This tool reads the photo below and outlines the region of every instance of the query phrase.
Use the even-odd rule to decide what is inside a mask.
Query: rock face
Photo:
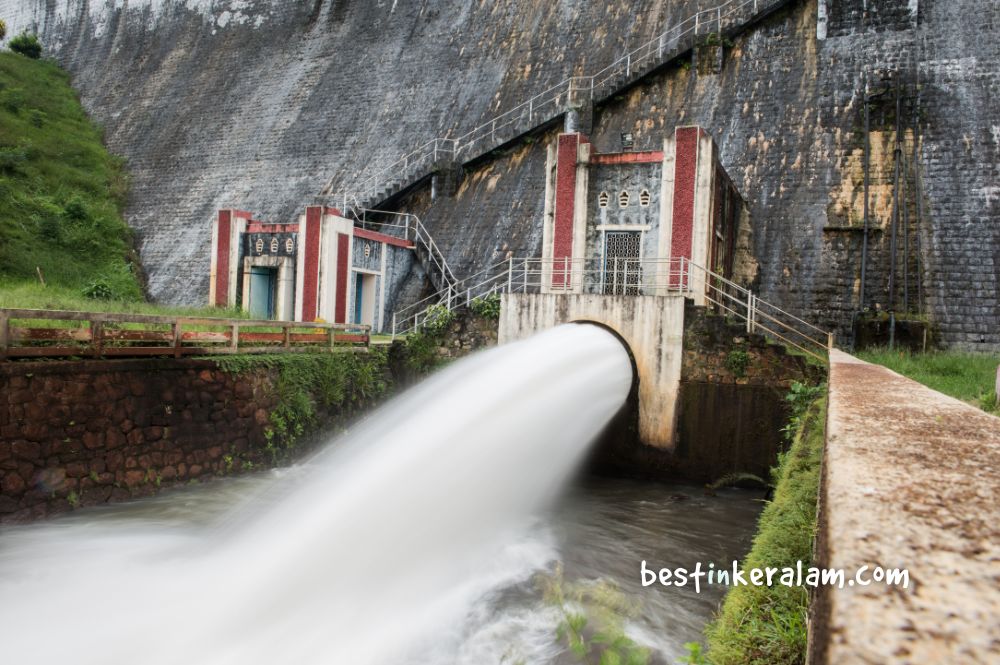
[[[572,74],[591,73],[713,0],[617,0],[610,2],[519,0],[473,3],[462,0],[322,0],[294,3],[271,0],[134,0],[124,3],[72,0],[5,0],[3,11],[11,34],[34,25],[48,48],[70,69],[87,108],[107,127],[109,147],[128,158],[135,188],[127,217],[137,230],[153,296],[169,302],[203,302],[207,292],[209,221],[215,208],[244,207],[275,221],[288,220],[332,179],[335,188],[349,187],[431,138],[459,134]],[[882,95],[871,106],[871,219],[865,304],[901,310],[904,285],[911,309],[929,314],[947,345],[1000,349],[996,262],[1000,261],[1000,197],[995,186],[1000,158],[1000,130],[989,102],[1000,92],[1000,41],[994,37],[1000,10],[992,0],[798,0],[744,32],[693,52],[696,66],[668,66],[594,111],[592,139],[597,150],[617,149],[622,130],[634,133],[636,149],[656,148],[676,125],[696,123],[708,128],[720,146],[721,159],[750,208],[761,296],[846,336],[860,301],[864,79],[867,72],[873,93],[883,90],[881,69],[896,69],[901,90],[900,221],[892,296],[889,291],[896,106],[893,92]],[[509,254],[538,254],[544,196],[544,145],[553,135],[545,134],[469,166],[454,198],[431,198],[428,184],[397,203],[421,215],[459,277]]]

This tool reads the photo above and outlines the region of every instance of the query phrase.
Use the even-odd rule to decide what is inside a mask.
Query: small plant
[[[500,316],[500,296],[496,291],[485,296],[473,298],[469,306],[470,310],[476,315],[485,318],[493,320],[498,320]]]
[[[4,22],[1,18],[0,21],[0,40],[4,39],[6,36],[6,32],[7,30],[5,20]]]
[[[428,335],[435,337],[439,336],[444,333],[455,319],[455,313],[442,304],[431,305],[426,311],[425,317],[421,325],[422,330]]]
[[[11,39],[9,43],[10,49],[14,52],[32,59],[38,59],[41,57],[42,47],[38,39],[37,35],[26,32],[22,32],[21,34]]]
[[[791,409],[791,413],[788,423],[782,430],[787,441],[791,442],[794,438],[796,432],[800,429],[803,418],[808,408],[824,391],[825,385],[812,386],[799,382],[793,382],[785,398]]]
[[[75,491],[70,491],[67,496],[67,500],[71,506],[75,509],[80,506],[80,501],[79,497]]]
[[[726,367],[737,379],[744,378],[747,370],[751,361],[751,357],[749,353],[743,350],[732,350],[727,356],[725,362]]]
[[[89,476],[90,480],[95,483],[99,482],[99,477],[97,473],[94,471],[90,471]]]
[[[636,615],[639,609],[611,582],[580,583],[569,584],[564,581],[562,567],[558,565],[553,575],[542,578],[542,585],[545,601],[557,608],[563,614],[556,633],[558,641],[565,642],[573,656],[581,663],[596,663],[600,665],[648,665],[651,654],[647,648],[641,647],[624,633],[624,620]]]
[[[684,644],[684,648],[688,651],[687,655],[680,657],[678,662],[685,665],[709,665],[704,653],[702,643],[694,642],[689,642]]]

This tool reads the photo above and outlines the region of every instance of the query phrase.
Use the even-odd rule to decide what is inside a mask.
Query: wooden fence
[[[335,351],[367,348],[370,342],[370,326],[321,323],[140,315],[131,314],[14,309],[0,309],[0,359],[58,357],[140,357],[157,356],[178,357],[198,355],[303,352],[308,351]]]

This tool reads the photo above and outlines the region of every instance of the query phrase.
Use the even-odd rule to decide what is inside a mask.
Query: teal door
[[[252,266],[250,276],[250,289],[249,308],[251,317],[258,320],[274,318],[276,275],[276,270],[271,268]]]
[[[363,285],[364,283],[362,274],[355,274],[355,281],[356,285],[355,290],[355,297],[354,301],[355,305],[354,312],[354,324],[362,324],[363,302]]]

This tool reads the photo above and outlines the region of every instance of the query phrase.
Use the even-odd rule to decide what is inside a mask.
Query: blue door
[[[260,320],[274,318],[276,275],[276,270],[271,268],[252,266],[250,276],[250,288],[249,311],[252,318]]]
[[[355,273],[355,287],[354,310],[354,324],[362,324],[363,296],[363,286],[364,282],[361,274]]]

